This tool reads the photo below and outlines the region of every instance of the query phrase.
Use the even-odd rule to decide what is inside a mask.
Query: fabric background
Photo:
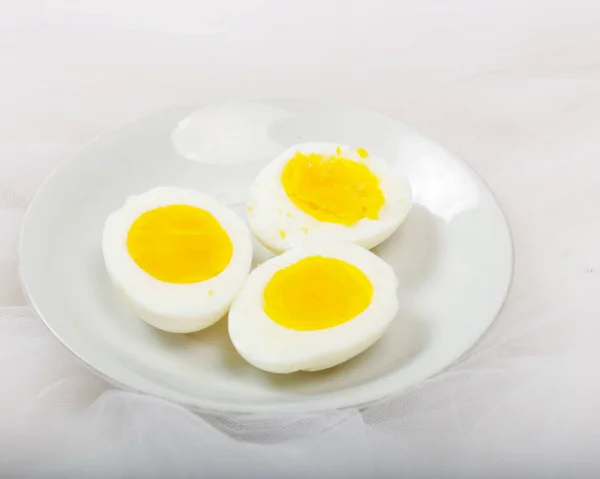
[[[0,468],[3,476],[44,477],[437,477],[553,477],[591,478],[600,475],[600,350],[598,346],[600,303],[600,2],[540,0],[287,1],[245,0],[145,2],[141,0],[5,0],[0,2]],[[63,160],[96,135],[123,122],[171,104],[217,99],[273,96],[331,98],[379,110],[416,126],[467,160],[493,188],[510,221],[516,249],[515,279],[509,298],[498,320],[477,347],[449,370],[392,398],[360,410],[296,417],[199,417],[176,405],[114,389],[79,365],[30,311],[18,284],[16,250],[22,216],[41,181]]]

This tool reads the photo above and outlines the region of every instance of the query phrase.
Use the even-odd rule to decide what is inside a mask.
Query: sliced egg
[[[378,340],[395,317],[398,310],[397,290],[398,282],[393,269],[379,257],[367,250],[349,243],[339,244],[334,243],[296,247],[264,263],[252,272],[233,304],[229,313],[228,327],[231,340],[240,355],[257,368],[274,373],[289,373],[300,370],[315,371],[333,367],[363,352]]]
[[[252,246],[250,234],[244,222],[234,212],[211,197],[193,190],[168,187],[159,187],[142,194],[128,198],[124,206],[110,215],[106,221],[103,233],[102,248],[105,264],[110,277],[116,288],[140,318],[158,329],[179,333],[198,331],[211,325],[224,316],[249,273],[252,256]]]
[[[274,252],[279,253],[292,247],[325,240],[354,243],[369,249],[384,241],[401,225],[412,206],[411,187],[407,180],[392,169],[384,159],[371,155],[364,149],[338,145],[333,143],[307,143],[290,147],[261,171],[250,190],[247,203],[247,209],[250,227],[261,243]]]

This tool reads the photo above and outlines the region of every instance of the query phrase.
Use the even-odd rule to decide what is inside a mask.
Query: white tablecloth
[[[600,1],[453,0],[369,1],[154,0],[4,0],[0,9],[0,476],[21,472],[26,477],[439,477],[597,477],[600,473],[600,350],[597,346],[600,314]],[[21,217],[40,182],[58,163],[96,135],[127,120],[171,104],[235,97],[275,97],[327,97],[369,107],[402,119],[434,137],[468,161],[492,187],[511,221],[516,251],[515,278],[509,301],[492,329],[478,346],[447,372],[368,409],[290,418],[201,418],[177,406],[113,389],[81,367],[31,313],[18,286],[16,252]]]

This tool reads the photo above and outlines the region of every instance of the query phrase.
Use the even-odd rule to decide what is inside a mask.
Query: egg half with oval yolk
[[[244,222],[232,211],[208,195],[193,190],[169,187],[159,187],[127,199],[123,207],[111,214],[106,221],[103,233],[102,248],[106,268],[115,287],[139,317],[156,328],[170,332],[185,333],[201,330],[213,324],[226,314],[235,296],[239,291],[250,270],[252,255],[252,246],[250,234]]]
[[[228,328],[231,340],[240,355],[257,368],[274,373],[289,373],[300,370],[315,371],[335,366],[361,353],[376,342],[394,319],[398,310],[397,290],[398,282],[393,269],[379,257],[364,248],[351,244],[333,244],[299,246],[262,264],[251,273],[229,312]]]
[[[351,242],[370,249],[387,239],[403,222],[412,207],[412,190],[406,178],[391,167],[386,160],[370,154],[362,148],[353,148],[332,143],[307,143],[291,146],[261,171],[250,189],[247,202],[247,210],[250,227],[261,243],[278,254],[295,246],[323,241]]]

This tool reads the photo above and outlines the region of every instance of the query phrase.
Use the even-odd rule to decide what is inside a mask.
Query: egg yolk
[[[232,258],[233,245],[229,236],[212,214],[203,209],[188,205],[179,204],[161,207],[147,211],[138,217],[131,226],[127,238],[127,249],[132,258],[139,267],[154,278],[164,282],[181,284],[201,282],[216,276],[226,268]]]
[[[355,266],[342,260],[320,256],[312,256],[301,260],[276,272],[266,286],[263,297],[263,310],[276,323],[287,328],[300,331],[320,330],[337,326],[350,320],[362,312],[370,305],[373,294],[373,286],[365,274]]]
[[[281,180],[286,194],[297,207],[319,221],[341,224],[350,226],[364,218],[377,219],[379,210],[385,201],[378,179],[365,164],[337,156],[326,156],[315,153],[306,154],[298,152],[284,167]]]

